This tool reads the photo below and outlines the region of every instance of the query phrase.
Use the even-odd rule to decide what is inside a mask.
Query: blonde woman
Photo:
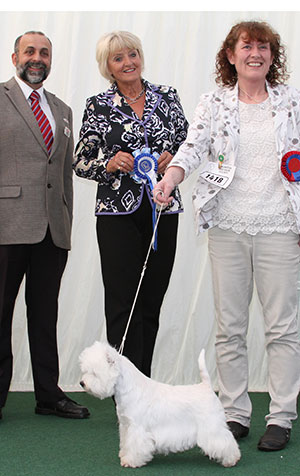
[[[99,182],[96,201],[97,233],[105,295],[105,311],[108,342],[119,349],[126,326],[153,231],[153,207],[152,188],[156,181],[160,181],[167,166],[186,137],[187,123],[176,90],[171,87],[154,85],[143,79],[144,57],[140,39],[129,32],[119,31],[107,34],[99,40],[97,47],[97,59],[100,72],[111,84],[108,90],[87,100],[78,144],[76,148],[74,168],[76,175]],[[160,309],[170,278],[176,250],[178,215],[183,209],[179,192],[174,189],[174,203],[165,209],[159,221],[156,252],[152,250],[125,343],[124,353],[145,375],[150,376],[152,356],[159,324]],[[137,169],[137,159],[144,154],[152,163],[151,180],[141,177]]]

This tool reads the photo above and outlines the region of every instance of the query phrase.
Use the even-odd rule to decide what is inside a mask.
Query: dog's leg
[[[126,448],[127,432],[128,428],[128,424],[125,423],[124,418],[122,418],[122,423],[119,419],[119,443],[120,447],[119,454],[120,459],[122,459],[125,454]]]
[[[134,424],[124,425],[120,423],[120,449],[119,453],[121,465],[125,467],[139,467],[144,465],[152,459],[155,449],[155,444],[150,434],[146,432],[143,428]]]
[[[210,459],[213,459],[220,463],[225,467],[235,466],[240,459],[241,455],[238,445],[231,432],[225,426],[222,428],[218,427],[215,431],[199,432],[197,440],[197,444]]]

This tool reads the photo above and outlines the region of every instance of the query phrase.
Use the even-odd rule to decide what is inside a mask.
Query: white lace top
[[[298,233],[294,214],[285,189],[281,180],[276,151],[274,129],[270,100],[268,99],[261,104],[247,104],[239,101],[240,129],[240,138],[239,151],[236,163],[236,170],[234,178],[228,189],[221,190],[217,196],[217,206],[214,215],[214,224],[223,229],[231,229],[237,233],[246,232],[252,236],[260,232],[267,234],[275,232],[285,233],[290,230]]]

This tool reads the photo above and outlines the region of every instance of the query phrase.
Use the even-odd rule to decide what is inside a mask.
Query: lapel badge
[[[224,161],[224,157],[221,153],[218,158],[218,168],[221,169],[223,161]]]
[[[71,131],[70,130],[66,125],[64,129],[64,134],[69,138],[71,134]]]

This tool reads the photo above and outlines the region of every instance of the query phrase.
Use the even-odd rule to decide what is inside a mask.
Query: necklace
[[[127,97],[124,93],[123,95],[126,99],[129,104],[133,104],[137,102],[139,98],[143,95],[145,91],[144,86],[141,91],[135,98],[132,98],[128,96]]]
[[[257,104],[259,104],[262,109],[264,109],[265,105],[260,101],[258,101],[254,98],[241,88],[239,86],[239,91],[243,92],[245,95]],[[265,94],[268,92],[266,91],[263,93]]]

